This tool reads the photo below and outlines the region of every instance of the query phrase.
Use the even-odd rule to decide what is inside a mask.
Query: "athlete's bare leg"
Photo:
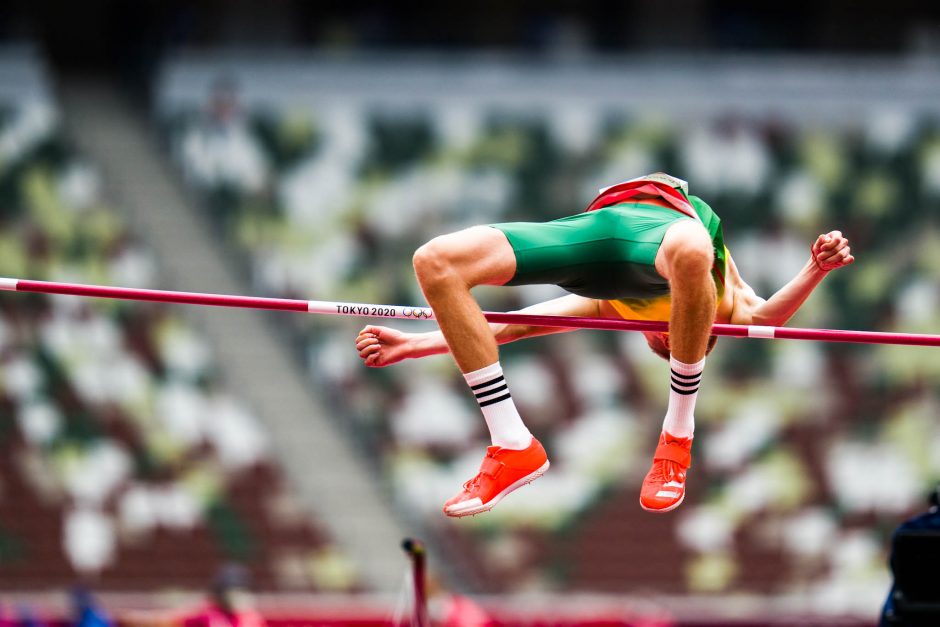
[[[472,372],[498,361],[498,348],[492,332],[470,290],[477,285],[501,285],[512,279],[516,269],[515,255],[504,233],[492,227],[479,226],[435,238],[415,251],[413,262],[418,282],[447,342],[451,354],[463,373]]]
[[[691,449],[694,430],[694,406],[702,375],[710,331],[716,311],[716,290],[710,274],[713,260],[712,240],[702,225],[690,220],[682,220],[672,225],[666,233],[656,259],[656,270],[669,280],[672,304],[669,330],[670,364],[670,384],[669,403],[652,465],[644,480],[640,496],[641,506],[651,512],[670,512],[681,504],[685,495],[686,472],[691,465]]]
[[[711,327],[714,321],[717,298],[716,288],[711,277],[711,270],[714,259],[711,240],[706,230],[699,224],[690,220],[682,220],[670,227],[665,236],[655,261],[657,271],[669,281],[672,301],[669,331],[669,347],[674,358],[688,364],[696,363],[705,357]]]
[[[513,402],[498,359],[497,344],[492,331],[470,291],[475,286],[485,284],[501,285],[512,279],[516,269],[515,255],[504,233],[491,227],[474,227],[460,232],[439,237],[419,248],[414,257],[414,266],[419,283],[434,313],[449,349],[479,405],[487,424],[493,445],[488,450],[477,476],[465,483],[463,488],[443,505],[445,514],[456,517],[477,514],[491,509],[508,493],[540,476],[550,467],[546,453],[524,424]]]

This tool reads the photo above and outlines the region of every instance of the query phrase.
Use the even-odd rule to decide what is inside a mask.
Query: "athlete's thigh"
[[[504,233],[497,229],[487,226],[474,226],[463,230],[435,238],[432,242],[470,285],[503,285],[513,277],[516,271],[516,259],[513,249]]]

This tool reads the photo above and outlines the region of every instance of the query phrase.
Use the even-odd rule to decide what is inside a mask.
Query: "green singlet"
[[[515,275],[506,285],[555,284],[572,293],[593,299],[632,301],[658,300],[669,295],[669,283],[654,269],[655,258],[667,230],[676,221],[693,219],[679,211],[648,203],[630,201],[544,223],[502,223],[490,225],[505,234],[515,253],[517,266]],[[706,203],[697,197],[687,196],[689,201],[712,238],[715,256],[714,278],[719,294],[723,293],[727,251],[724,245],[720,219]]]

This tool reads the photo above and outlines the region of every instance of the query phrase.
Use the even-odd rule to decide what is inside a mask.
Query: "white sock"
[[[687,364],[670,357],[671,377],[671,386],[667,411],[663,425],[663,430],[671,435],[682,438],[692,437],[694,430],[694,408],[705,362],[705,358],[694,364]]]
[[[532,435],[524,424],[513,402],[503,375],[501,364],[497,362],[478,370],[463,375],[479,403],[490,433],[493,445],[511,449],[521,450],[527,448],[531,443]]]

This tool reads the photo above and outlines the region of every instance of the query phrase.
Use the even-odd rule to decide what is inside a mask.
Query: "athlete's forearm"
[[[490,326],[494,333],[495,338],[499,344],[504,344],[528,338],[577,330],[575,328],[565,327],[555,327],[537,326],[514,324],[491,324]],[[515,313],[526,313],[537,314],[538,312],[526,308]],[[557,315],[555,314],[543,314],[546,315]]]
[[[580,297],[566,296],[554,300],[529,306],[516,312],[537,315],[583,316],[598,315],[595,303]],[[576,329],[564,327],[550,327],[516,324],[501,324],[491,323],[490,327],[498,344],[504,344],[528,338],[571,331]],[[409,357],[416,358],[447,353],[449,350],[443,335],[440,331],[426,332],[409,336]]]
[[[572,331],[576,329],[563,327],[548,327],[512,324],[497,324],[491,323],[490,327],[498,344],[504,344],[527,338],[550,334]],[[449,353],[449,349],[443,335],[440,331],[413,334],[409,339],[410,358],[419,358],[433,355]],[[527,311],[524,309],[517,313],[522,313]]]
[[[805,266],[794,278],[767,300],[754,308],[752,318],[752,324],[775,326],[780,326],[786,323],[798,310],[825,277],[827,273],[819,269],[811,257]]]

